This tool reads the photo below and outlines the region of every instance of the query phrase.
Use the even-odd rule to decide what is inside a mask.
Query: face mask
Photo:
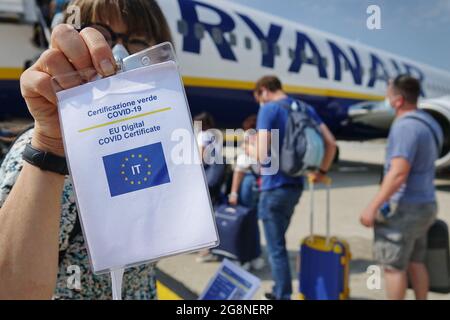
[[[129,54],[126,48],[122,45],[118,43],[112,48],[112,51],[113,55],[116,60],[121,60],[129,56]]]

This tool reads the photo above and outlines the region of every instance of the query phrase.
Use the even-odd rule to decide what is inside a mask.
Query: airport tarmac
[[[361,226],[359,222],[359,214],[375,194],[380,179],[385,147],[384,140],[369,142],[339,142],[341,162],[332,170],[333,186],[331,197],[332,208],[331,217],[331,234],[349,241],[352,255],[352,261],[350,267],[350,292],[351,299],[385,299],[384,285],[382,281],[380,288],[368,288],[367,283],[370,275],[367,271],[368,267],[374,264],[372,257],[372,244],[373,234],[372,230]],[[165,259],[158,263],[160,285],[158,290],[160,299],[187,298],[192,298],[201,293],[219,266],[219,262],[205,263],[196,263],[194,254],[188,254]],[[297,206],[289,229],[286,237],[291,263],[291,271],[295,269],[300,240],[309,234],[309,198],[306,190],[304,195]],[[439,217],[450,224],[450,172],[440,173],[436,181],[438,201],[440,206]],[[325,233],[325,192],[323,188],[316,191],[316,214],[315,225],[318,233]],[[253,299],[260,299],[264,291],[269,291],[272,284],[269,267],[267,266],[260,271],[251,271],[262,280],[262,286]],[[450,299],[450,294],[430,293],[429,299]],[[293,298],[297,298],[298,288],[297,273],[292,273],[294,291]],[[413,291],[408,290],[407,299],[414,299]],[[263,252],[265,250],[265,241],[262,237]],[[162,281],[165,286],[161,286]]]

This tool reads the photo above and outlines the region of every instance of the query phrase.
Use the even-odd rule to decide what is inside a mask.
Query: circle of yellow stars
[[[125,156],[124,161],[121,165],[122,170],[120,174],[124,177],[124,181],[129,183],[131,185],[136,185],[134,184],[140,185],[144,182],[148,182],[148,176],[152,175],[151,168],[151,164],[148,163],[149,159],[145,156],[144,159],[145,166],[144,170],[146,170],[146,175],[141,179],[130,179],[126,174],[125,170],[126,164],[130,159],[131,158],[126,157]],[[138,158],[143,158],[143,154],[131,154],[130,156],[132,159],[137,157]]]

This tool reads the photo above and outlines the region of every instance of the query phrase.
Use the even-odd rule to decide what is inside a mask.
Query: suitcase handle
[[[225,210],[225,212],[229,213],[234,214],[236,213],[236,209],[232,207],[227,207]]]
[[[332,178],[326,177],[326,179],[324,183],[326,187],[326,239],[327,245],[328,245],[330,238],[330,191],[332,182]],[[310,194],[310,236],[313,236],[314,226],[314,186],[315,184],[314,179],[312,175],[309,175],[308,178]]]

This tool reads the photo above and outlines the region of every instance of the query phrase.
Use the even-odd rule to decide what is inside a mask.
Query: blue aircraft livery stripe
[[[104,156],[103,161],[107,179],[111,196],[112,197],[148,188],[168,183],[170,180],[161,142],[156,143]]]

